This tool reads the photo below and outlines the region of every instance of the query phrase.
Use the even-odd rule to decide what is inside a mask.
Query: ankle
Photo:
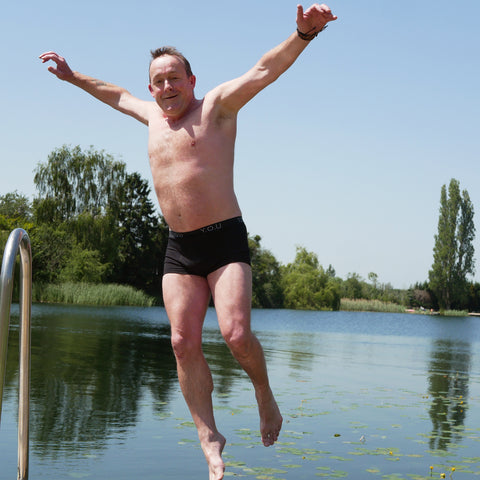
[[[269,400],[273,397],[273,393],[271,389],[269,383],[261,385],[257,385],[253,388],[255,388],[255,393],[257,400]]]
[[[202,444],[214,443],[215,442],[220,441],[224,438],[220,433],[219,431],[215,429],[206,428],[198,431],[198,435],[199,439]]]

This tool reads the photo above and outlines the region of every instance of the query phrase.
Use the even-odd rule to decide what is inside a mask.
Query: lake
[[[204,332],[204,351],[213,373],[215,387],[214,400],[218,429],[228,438],[223,457],[227,465],[225,478],[306,480],[314,478],[385,479],[412,479],[447,478],[467,479],[480,478],[480,317],[451,318],[419,315],[347,312],[312,312],[281,310],[253,310],[252,325],[264,348],[273,389],[284,417],[284,426],[278,444],[265,449],[259,440],[258,416],[252,386],[224,344],[217,327],[215,312],[208,310]],[[206,464],[192,422],[177,383],[174,358],[170,346],[168,321],[163,308],[104,308],[34,305],[32,311],[32,360],[30,462],[30,479],[195,479],[208,479]],[[0,436],[0,480],[15,478],[17,463],[18,306],[13,305]]]

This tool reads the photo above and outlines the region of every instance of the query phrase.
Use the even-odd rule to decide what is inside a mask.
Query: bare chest
[[[170,122],[161,116],[153,120],[149,126],[149,155],[153,176],[171,173],[177,174],[186,169],[217,167],[230,164],[229,159],[233,162],[234,132],[230,132],[225,126],[202,115],[201,109],[183,121],[175,122]]]

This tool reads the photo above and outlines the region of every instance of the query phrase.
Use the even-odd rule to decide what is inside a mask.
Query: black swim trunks
[[[181,233],[170,231],[164,265],[164,274],[171,273],[195,275],[205,277],[219,268],[231,263],[240,262],[250,264],[250,254],[248,244],[248,234],[242,217],[237,217],[207,226],[194,231]]]

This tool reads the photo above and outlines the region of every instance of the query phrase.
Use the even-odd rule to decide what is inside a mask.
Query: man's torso
[[[240,215],[240,211],[233,187],[233,174],[234,146],[236,130],[236,117],[222,117],[209,101],[207,97],[179,121],[172,122],[164,117],[160,108],[151,116],[149,127],[149,156],[155,190],[164,216],[171,229],[179,232],[194,230],[213,223]]]

